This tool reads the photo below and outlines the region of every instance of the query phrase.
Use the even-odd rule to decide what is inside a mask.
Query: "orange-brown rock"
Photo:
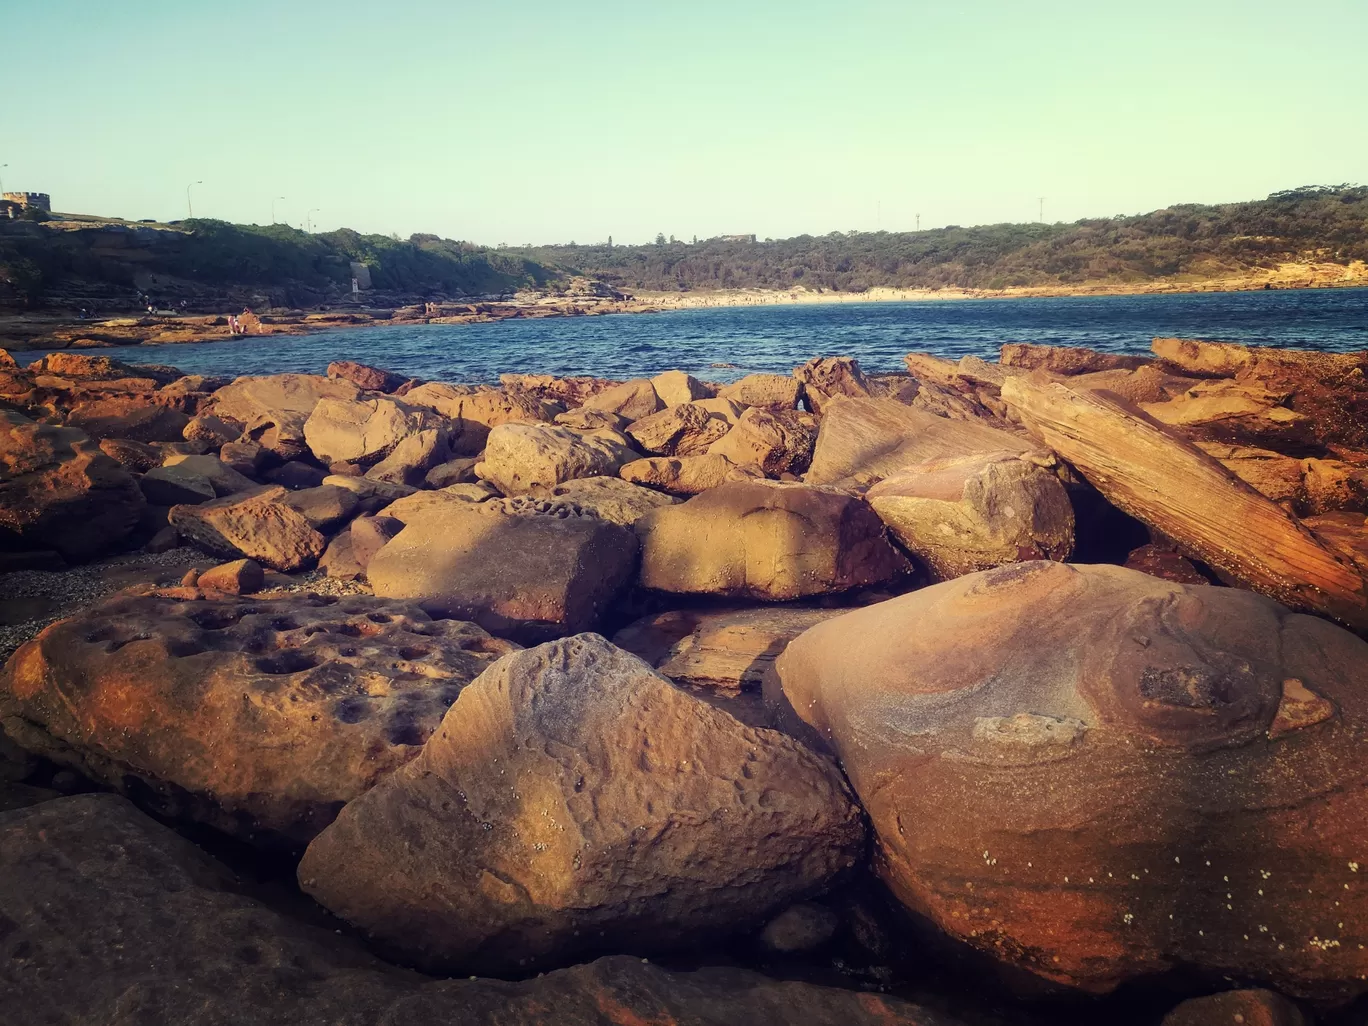
[[[232,595],[248,595],[262,590],[264,583],[264,571],[256,561],[249,559],[241,559],[216,566],[198,574],[194,585],[205,591],[215,591]]]
[[[331,362],[325,371],[328,378],[348,380],[363,390],[389,393],[393,393],[408,380],[402,375],[353,361],[344,360]]]
[[[508,423],[490,430],[482,461],[473,468],[478,477],[491,483],[507,496],[550,490],[559,484],[577,478],[616,475],[620,467],[634,458],[635,454],[623,436],[608,430],[581,432],[568,428],[546,424]]]
[[[637,655],[673,681],[697,687],[722,690],[726,692],[759,691],[763,677],[789,642],[812,626],[842,614],[843,610],[779,606],[749,609],[695,609],[671,610],[641,619],[616,633],[613,643]]]
[[[123,542],[135,528],[146,504],[137,484],[129,473],[80,430],[35,423],[19,414],[0,411],[0,548],[56,551],[70,562],[84,561]]]
[[[657,375],[651,379],[651,383],[662,404],[667,408],[701,399],[705,399],[714,395],[714,388],[679,370],[670,370]]]
[[[1205,585],[1213,583],[1200,572],[1193,562],[1172,549],[1151,543],[1138,547],[1129,553],[1124,564],[1126,568],[1138,571],[1173,583],[1193,585]]]
[[[586,376],[562,377],[546,374],[500,374],[500,384],[506,391],[519,393],[550,403],[559,403],[572,408],[580,406],[591,397],[621,383],[617,381]]]
[[[587,409],[607,411],[622,416],[632,422],[660,411],[664,406],[650,379],[634,379],[601,391],[584,402],[583,406]]]
[[[170,521],[185,539],[213,554],[229,558],[244,557],[252,558],[273,569],[287,572],[311,567],[324,552],[326,541],[304,515],[289,504],[290,493],[282,487],[273,486],[196,505],[179,505],[171,508]]]
[[[143,442],[180,441],[190,420],[185,414],[158,402],[151,395],[132,393],[81,401],[73,405],[66,419],[69,425],[84,431],[93,438],[125,438]]]
[[[477,456],[484,448],[491,429],[503,424],[550,422],[562,410],[561,406],[519,391],[495,389],[482,386],[464,386],[430,382],[405,393],[404,402],[429,408],[454,422],[451,426],[451,443],[453,456]]]
[[[1161,425],[1101,394],[1017,377],[1004,384],[1003,397],[1045,444],[1073,465],[1115,505],[1179,544],[1185,552],[1253,588],[1296,608],[1324,613],[1358,628],[1368,627],[1368,588],[1360,571],[1325,547],[1290,514],[1243,483],[1212,458]]]
[[[639,659],[594,634],[581,634],[503,658],[467,688],[417,760],[343,811],[310,845],[298,869],[301,885],[326,907],[426,968],[447,971],[524,971],[605,948],[650,953],[761,924],[793,901],[818,890],[859,858],[863,839],[859,813],[834,767],[781,733],[751,728],[676,688]]]
[[[811,461],[817,433],[811,416],[797,411],[771,411],[753,407],[745,410],[732,428],[706,450],[709,454],[726,456],[733,464],[758,466],[768,475],[799,474],[807,469]]]
[[[304,436],[304,425],[320,400],[325,398],[355,400],[361,392],[351,381],[302,374],[282,374],[263,377],[241,377],[213,394],[212,401],[198,412],[212,414],[226,421],[242,424],[247,439],[258,443],[284,460],[291,460],[309,452]]]
[[[9,1003],[6,1020],[27,1024],[192,1023],[219,1026],[354,1026],[408,1022],[432,1026],[632,1026],[669,1023],[684,1026],[792,1026],[798,1008],[805,1026],[957,1026],[953,1018],[887,995],[777,980],[731,967],[672,973],[635,957],[619,955],[517,982],[489,979],[430,979],[396,969],[367,952],[355,939],[287,915],[246,895],[230,869],[114,795],[87,793],[0,816],[0,922],[11,924],[5,941],[16,956],[0,960],[0,989]]]
[[[837,398],[827,402],[811,463],[805,478],[809,483],[861,489],[907,468],[935,459],[980,454],[1005,453],[1016,455],[1039,448],[1035,442],[980,421],[947,419],[888,399]]]
[[[679,456],[696,455],[708,451],[708,447],[728,433],[730,425],[724,417],[712,415],[698,403],[685,402],[634,421],[626,430],[626,435],[632,439],[642,451],[650,455]]]
[[[494,632],[532,643],[592,628],[631,575],[636,565],[637,541],[630,530],[596,517],[518,516],[483,510],[481,504],[454,502],[433,510],[418,513],[407,520],[405,529],[376,553],[365,570],[377,595],[418,601],[427,609],[473,621]]]
[[[802,385],[805,398],[811,412],[822,415],[833,396],[866,397],[871,395],[870,384],[856,360],[850,357],[827,357],[812,359],[802,366],[794,369],[793,375]]]
[[[1368,902],[1357,860],[1368,839],[1368,810],[1359,799],[1368,777],[1359,749],[1368,726],[1368,644],[1323,619],[1292,613],[1266,597],[1235,589],[1181,586],[1115,566],[1074,566],[1042,561],[989,570],[871,606],[815,626],[788,646],[773,675],[791,710],[838,754],[878,833],[878,870],[904,904],[972,947],[1046,978],[1097,992],[1178,966],[1265,983],[1287,993],[1342,1000],[1368,988]]]
[[[1243,989],[1227,991],[1184,1001],[1165,1016],[1160,1026],[1310,1026],[1310,1019],[1292,1002],[1275,992],[1262,989]]]
[[[0,685],[0,710],[6,730],[29,749],[43,752],[164,812],[200,819],[244,838],[306,842],[347,802],[416,754],[459,692],[495,658],[515,648],[468,623],[432,619],[411,605],[360,596],[337,601],[312,596],[275,600],[224,597],[187,600],[153,595],[118,594],[79,616],[52,625],[13,655]]]
[[[623,464],[618,473],[624,480],[657,489],[675,496],[691,496],[719,486],[727,481],[760,478],[765,476],[759,467],[751,465],[739,466],[722,454],[705,454],[693,456],[667,458],[659,457],[636,460]]]
[[[803,385],[796,377],[789,375],[755,373],[746,376],[731,384],[725,386],[719,390],[718,397],[728,399],[744,406],[752,406],[775,410],[789,410],[796,409],[803,394]]]
[[[303,428],[305,440],[315,458],[324,464],[344,461],[369,466],[389,456],[406,439],[425,430],[445,429],[445,420],[427,408],[392,398],[323,399],[315,405]]]
[[[889,582],[908,569],[906,559],[887,541],[881,521],[862,500],[834,490],[758,480],[723,484],[684,503],[653,511],[636,523],[642,543],[641,585],[662,591],[746,597],[762,601],[782,601]]]
[[[1000,565],[1034,559],[1066,560],[1073,550],[1075,519],[1070,499],[1058,477],[1040,463],[1000,453],[948,458],[911,467],[872,486],[865,499],[902,546],[930,569],[933,579],[944,580]]]
[[[1100,352],[1088,348],[1020,343],[1008,343],[1001,346],[999,359],[1002,367],[1024,370],[1042,370],[1061,375],[1075,375],[1116,370],[1133,370],[1154,363],[1153,358]]]

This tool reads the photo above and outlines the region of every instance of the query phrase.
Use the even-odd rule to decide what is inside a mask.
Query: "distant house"
[[[725,235],[717,237],[717,241],[730,242],[754,243],[758,240],[756,234],[734,234],[732,235]]]
[[[6,192],[0,195],[0,202],[15,205],[22,209],[34,208],[46,212],[51,212],[51,200],[49,194],[32,192]],[[11,213],[11,217],[17,215]]]

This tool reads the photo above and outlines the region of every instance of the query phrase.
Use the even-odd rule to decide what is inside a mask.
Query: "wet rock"
[[[605,431],[584,433],[561,427],[542,424],[509,424],[498,425],[490,431],[482,462],[475,467],[476,475],[509,496],[550,489],[566,481],[578,478],[616,475],[620,467],[635,456],[621,435]]]
[[[754,373],[720,389],[717,397],[728,399],[745,406],[751,406],[774,410],[795,410],[803,394],[803,384],[793,375]]]
[[[780,601],[888,582],[907,569],[906,560],[887,542],[881,521],[862,500],[838,492],[794,484],[758,481],[726,483],[679,505],[655,510],[636,524],[642,543],[641,585],[662,591],[746,597],[763,601]]]
[[[684,457],[639,459],[623,464],[618,473],[626,481],[660,490],[668,494],[679,496],[692,496],[719,486],[729,481],[763,478],[763,473],[758,466],[739,466],[720,453]]]
[[[230,558],[252,558],[273,569],[288,572],[312,566],[325,549],[325,540],[304,515],[286,503],[291,494],[281,487],[267,487],[252,493],[232,496],[197,505],[179,505],[171,508],[170,521],[185,539],[213,554]]]
[[[602,1026],[607,1022],[668,1022],[700,1026],[791,1026],[794,1009],[801,1009],[805,1026],[956,1026],[950,1018],[896,998],[772,979],[730,967],[675,973],[623,955],[521,981],[425,979],[381,962],[349,938],[284,916],[243,894],[229,869],[114,795],[82,795],[0,818],[0,921],[15,924],[6,941],[11,956],[0,963],[0,988],[26,1023],[200,1023],[218,1026],[326,1026],[411,1022],[434,1026],[473,1026],[498,1022],[527,1026]]]
[[[264,572],[261,565],[250,559],[242,559],[218,565],[199,574],[195,585],[204,591],[214,591],[232,595],[251,595],[263,589],[265,581]]]
[[[796,412],[771,412],[755,407],[746,410],[727,434],[708,449],[709,454],[724,456],[736,465],[752,465],[760,467],[766,475],[799,474],[806,470],[811,460],[817,432],[811,418]]]
[[[156,595],[116,595],[78,616],[54,624],[15,653],[0,680],[0,712],[6,730],[26,747],[67,764],[161,812],[204,821],[243,839],[274,843],[305,842],[330,821],[337,809],[416,754],[461,689],[497,657],[515,648],[468,623],[434,620],[410,605],[357,596],[333,603],[311,596],[274,600],[223,597],[186,600]]]
[[[1163,1018],[1161,1026],[1310,1026],[1310,1021],[1295,1004],[1273,991],[1258,989],[1229,991],[1184,1001]]]
[[[935,579],[945,580],[1004,564],[1034,559],[1067,559],[1074,546],[1074,515],[1070,500],[1057,476],[1033,462],[1000,454],[952,458],[926,463],[885,479],[867,491],[866,500],[900,544],[928,567]]]
[[[0,411],[0,546],[13,549],[57,550],[69,562],[81,562],[124,542],[138,524],[145,502],[134,478],[78,429],[38,424],[18,414]]]
[[[1368,644],[1322,619],[1295,614],[1267,598],[1241,590],[1177,585],[1115,566],[1074,566],[1042,561],[990,570],[877,604],[816,626],[787,646],[766,686],[779,682],[788,708],[838,754],[879,835],[878,869],[902,902],[963,942],[1048,979],[1094,991],[1179,966],[1264,982],[1290,994],[1342,1000],[1363,991],[1368,954],[1356,946],[1368,923],[1355,854],[1368,842],[1368,814],[1356,797],[1368,774],[1357,752],[1368,721]]]
[[[679,683],[727,691],[759,691],[764,675],[789,642],[814,625],[842,614],[843,610],[810,609],[790,606],[768,608],[719,610],[671,610],[641,619],[615,634],[612,642],[648,662],[662,674]]]
[[[658,951],[757,924],[852,865],[861,854],[860,816],[835,768],[781,733],[751,728],[677,689],[642,662],[596,635],[579,635],[506,657],[468,688],[413,766],[349,807],[310,846],[298,870],[302,886],[320,902],[389,947],[433,970],[514,971],[568,961],[593,950]]]
[[[636,568],[637,543],[629,529],[592,517],[511,516],[482,512],[479,505],[454,504],[410,518],[405,529],[375,555],[366,571],[377,595],[418,601],[427,609],[475,621],[490,631],[530,643],[591,628]]]

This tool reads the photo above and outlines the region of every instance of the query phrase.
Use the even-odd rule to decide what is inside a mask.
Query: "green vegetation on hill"
[[[1004,224],[965,228],[955,226],[913,233],[840,233],[752,243],[716,240],[632,246],[543,246],[510,251],[559,270],[596,277],[625,289],[680,290],[753,287],[779,289],[797,286],[858,292],[874,286],[988,288],[1207,279],[1291,261],[1348,262],[1368,259],[1368,187],[1345,186],[1309,187],[1277,193],[1264,200],[1213,206],[1181,205],[1142,215],[1083,220],[1072,224]]]

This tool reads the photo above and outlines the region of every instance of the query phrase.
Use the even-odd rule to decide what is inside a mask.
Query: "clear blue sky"
[[[686,4],[355,0],[0,0],[8,35],[0,52],[0,164],[5,188],[49,191],[59,210],[166,219],[185,216],[185,185],[195,179],[195,213],[244,222],[269,223],[273,196],[280,220],[300,225],[312,207],[317,225],[402,234],[424,231],[481,242],[645,241],[659,231],[684,237],[746,232],[775,237],[840,230],[910,230],[919,211],[922,227],[1035,219],[1040,195],[1049,221],[1144,211],[1179,202],[1247,199],[1306,183],[1368,182],[1368,0],[1292,4],[1253,0],[878,2],[699,0]]]

